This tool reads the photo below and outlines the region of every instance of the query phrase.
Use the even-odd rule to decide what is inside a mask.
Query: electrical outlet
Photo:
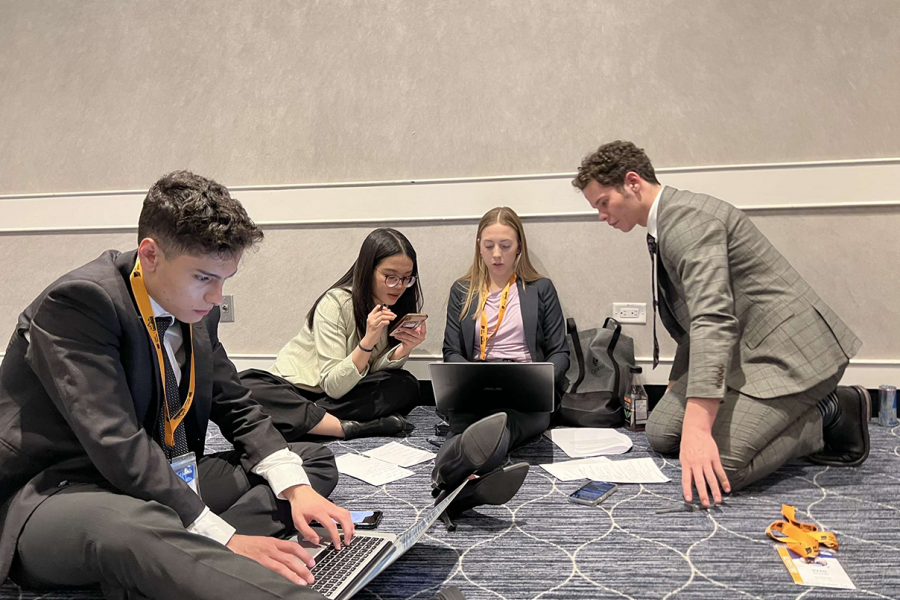
[[[613,303],[613,318],[622,323],[638,323],[642,324],[646,323],[646,303]]]
[[[220,323],[231,323],[235,321],[234,308],[234,301],[232,295],[225,295],[222,303],[220,306]]]

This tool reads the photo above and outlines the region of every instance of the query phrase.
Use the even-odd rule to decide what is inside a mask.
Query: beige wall
[[[867,361],[889,360],[900,365],[897,335],[900,331],[900,277],[895,266],[900,264],[900,247],[896,242],[896,232],[900,230],[900,207],[880,208],[846,208],[809,211],[764,211],[752,213],[753,220],[865,343],[858,358]],[[300,329],[303,317],[314,299],[353,262],[360,243],[372,226],[267,227],[266,239],[258,251],[247,256],[227,291],[235,296],[237,322],[222,326],[221,335],[228,351],[237,355],[258,354],[267,360]],[[555,281],[566,316],[574,316],[583,328],[600,325],[616,301],[649,302],[649,263],[642,234],[624,235],[590,219],[533,218],[525,221],[532,257],[539,269]],[[57,275],[97,256],[104,248],[133,248],[135,233],[24,234],[0,236],[4,286],[0,286],[0,322],[10,329],[19,311]],[[425,311],[431,315],[428,340],[416,353],[424,358],[440,354],[447,295],[453,280],[465,271],[471,259],[475,223],[438,224],[426,222],[400,227],[417,249],[426,302]],[[650,356],[650,325],[626,325],[627,332],[635,338],[637,356]],[[662,332],[662,355],[670,357],[675,348]]]
[[[413,179],[572,172],[585,152],[608,138],[627,137],[645,146],[658,167],[900,157],[900,11],[896,1],[664,2],[657,0],[571,2],[503,1],[162,2],[0,1],[0,194],[145,189],[164,171],[187,167],[231,185]],[[887,207],[753,212],[751,217],[863,340],[862,359],[900,364],[898,304],[900,208]],[[248,258],[229,289],[236,297],[237,322],[222,329],[230,353],[273,355],[294,333],[313,299],[348,267],[370,226],[316,225],[269,228],[261,251]],[[537,264],[556,281],[566,313],[587,327],[601,323],[615,301],[649,302],[649,270],[641,235],[622,236],[585,217],[528,219],[529,241]],[[54,277],[111,247],[132,248],[134,232],[19,233],[0,225],[0,293],[0,329],[10,330],[20,309]],[[470,261],[474,222],[423,221],[401,226],[419,252],[431,333],[420,355],[439,354],[448,287]],[[885,181],[881,198],[846,197],[846,201],[900,200],[900,181]],[[629,326],[641,355],[648,356],[649,326]],[[386,204],[379,215],[387,222],[412,206]],[[734,198],[744,185],[734,178]]]
[[[143,188],[169,170],[188,167],[234,185],[498,175],[572,171],[582,155],[604,139],[625,137],[650,148],[658,167],[900,156],[900,11],[896,0],[686,0],[328,0],[232,1],[120,0],[0,0],[0,140],[0,194]]]

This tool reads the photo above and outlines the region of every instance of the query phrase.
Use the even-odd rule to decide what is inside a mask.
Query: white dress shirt
[[[282,494],[287,488],[297,485],[309,485],[309,479],[302,466],[302,458],[286,448],[270,454],[253,467],[252,472],[266,479],[278,498],[285,499]],[[186,530],[206,536],[224,545],[230,540],[236,530],[223,519],[205,507],[199,516]],[[179,386],[181,381],[181,369],[185,362],[186,356],[181,328],[169,326],[164,336],[163,346],[172,365],[177,365],[173,370]],[[151,297],[151,301],[154,317],[169,317],[171,326],[175,321],[174,316],[167,312]]]
[[[666,186],[661,186],[660,190],[656,196],[651,207],[647,223],[648,234],[652,236],[657,242],[657,248],[658,246],[658,240],[657,236],[658,230],[658,217],[659,201]],[[654,280],[658,288],[658,267],[654,273]],[[654,260],[654,264],[658,264],[658,257]]]

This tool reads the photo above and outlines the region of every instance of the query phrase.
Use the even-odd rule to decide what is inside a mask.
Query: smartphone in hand
[[[389,332],[390,336],[401,328],[415,328],[422,324],[428,317],[428,315],[423,313],[408,313],[395,323],[391,325]]]

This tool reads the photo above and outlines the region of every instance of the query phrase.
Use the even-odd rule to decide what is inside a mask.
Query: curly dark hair
[[[650,160],[643,150],[631,142],[618,140],[600,146],[597,150],[584,158],[576,176],[572,181],[572,185],[580,190],[584,190],[591,180],[596,180],[601,186],[621,188],[624,184],[626,174],[633,171],[646,181],[655,184],[659,184]]]
[[[188,171],[175,171],[160,178],[150,189],[143,203],[138,226],[138,242],[149,237],[158,243],[165,254],[175,256],[186,253],[195,254],[213,254],[230,258],[260,242],[265,235],[250,218],[240,202],[232,198],[227,188],[216,182]]]

